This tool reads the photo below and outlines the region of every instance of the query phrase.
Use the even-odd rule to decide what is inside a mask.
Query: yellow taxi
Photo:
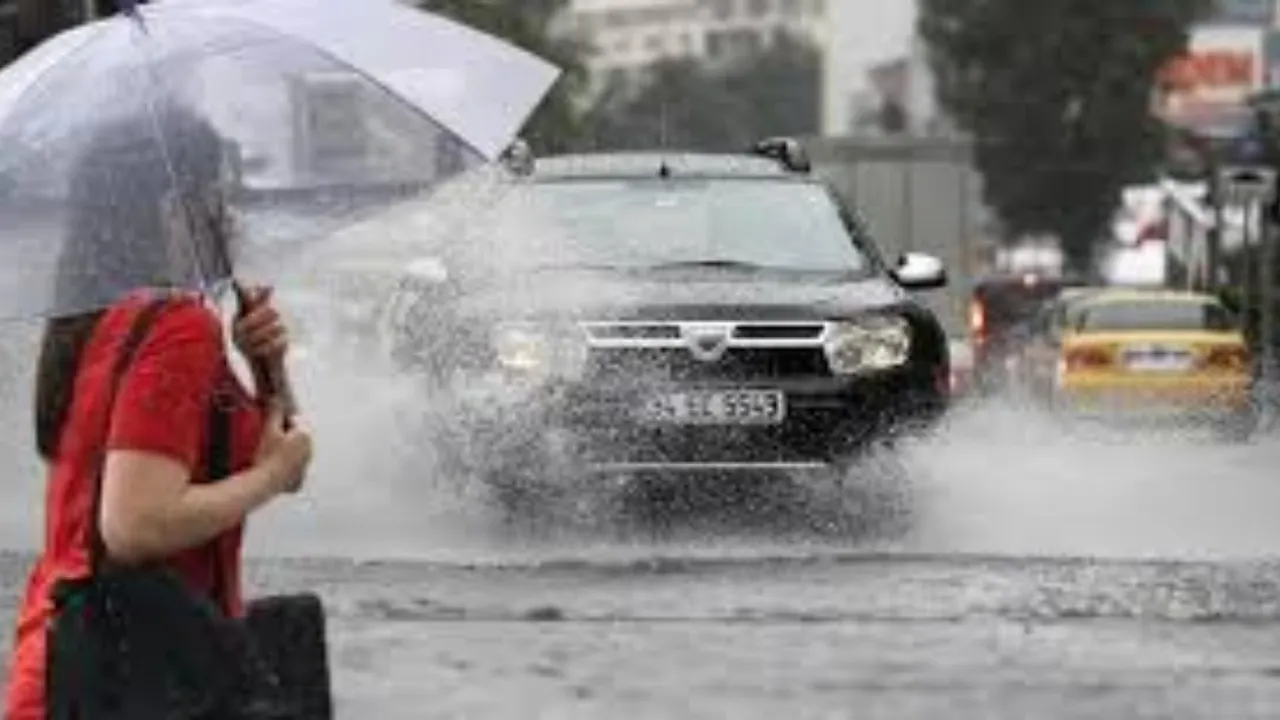
[[[1185,421],[1210,421],[1233,438],[1247,437],[1253,429],[1252,395],[1253,365],[1247,341],[1234,314],[1211,295],[1171,290],[1112,289],[1092,292],[1072,303],[1056,343],[1057,359],[1051,399],[1055,409],[1110,418],[1155,415]]]

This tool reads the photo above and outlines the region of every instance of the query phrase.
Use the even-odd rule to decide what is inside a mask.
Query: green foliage
[[[773,135],[808,135],[818,131],[821,74],[820,56],[815,48],[789,36],[782,36],[767,48],[722,68],[687,59],[662,61],[646,69],[637,83],[612,82],[599,97],[589,118],[590,132],[583,144],[595,149],[643,149],[656,147],[700,151],[738,151],[763,137]]]
[[[920,33],[928,44],[940,103],[977,141],[976,162],[985,179],[986,198],[1012,234],[1047,231],[1062,238],[1067,255],[1078,268],[1087,263],[1096,240],[1106,229],[1124,185],[1148,176],[1161,154],[1163,128],[1149,111],[1155,76],[1166,61],[1186,49],[1187,29],[1205,3],[1200,0],[921,0]]]
[[[661,61],[644,70],[643,76],[635,86],[617,79],[606,87],[592,110],[589,139],[584,143],[594,150],[630,150],[660,147],[670,148],[719,150],[739,142],[739,129],[733,120],[743,114],[737,98],[732,97],[718,77],[696,61],[682,59]]]

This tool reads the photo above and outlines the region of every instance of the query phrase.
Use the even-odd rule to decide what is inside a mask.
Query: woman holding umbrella
[[[188,291],[194,276],[222,277],[209,269],[231,261],[232,230],[220,185],[224,145],[212,129],[193,114],[173,105],[157,111],[146,126],[122,121],[96,132],[72,171],[66,238],[58,262],[57,307],[86,307],[84,312],[47,321],[36,387],[37,449],[48,464],[45,546],[31,575],[19,620],[4,713],[6,720],[101,717],[99,704],[115,703],[124,718],[162,717],[171,687],[158,681],[147,688],[146,648],[131,650],[131,679],[90,677],[123,661],[115,656],[86,659],[88,648],[122,627],[149,629],[171,647],[184,642],[192,659],[211,653],[205,637],[172,638],[201,628],[174,626],[176,587],[190,593],[193,608],[208,603],[210,626],[242,614],[239,574],[242,525],[248,516],[282,494],[298,491],[312,455],[308,431],[287,422],[280,405],[252,395],[236,380],[225,352],[220,317],[202,295]],[[234,328],[235,346],[256,366],[281,362],[287,346],[285,330],[265,291],[246,292]],[[114,588],[120,616],[104,619],[82,609],[102,597],[103,587]],[[158,569],[176,581],[149,595],[136,589],[160,575],[145,575],[140,568]],[[241,717],[225,709],[211,711],[209,717]],[[148,639],[120,634],[139,645]]]
[[[0,197],[0,319],[51,314],[40,362],[36,418],[39,449],[50,465],[44,552],[30,579],[19,623],[5,719],[325,717],[327,674],[293,663],[324,654],[291,648],[285,662],[269,662],[285,689],[308,682],[318,705],[290,714],[227,707],[226,697],[246,698],[226,678],[245,668],[247,635],[225,619],[240,615],[239,570],[240,528],[246,517],[278,495],[297,490],[310,460],[311,440],[262,398],[289,395],[278,373],[255,370],[258,398],[239,386],[228,368],[218,318],[192,290],[232,277],[228,202],[219,189],[221,142],[207,122],[263,160],[261,189],[297,190],[316,204],[301,222],[282,223],[243,250],[268,250],[325,237],[330,222],[377,205],[362,193],[310,198],[315,188],[429,189],[462,170],[496,160],[560,75],[558,68],[505,42],[405,4],[329,0],[207,1],[129,4],[125,16],[68,29],[0,72],[0,176],[23,178],[23,186]],[[246,291],[234,335],[241,352],[262,367],[279,367],[285,346],[282,328],[264,293]],[[319,611],[287,603],[249,606],[245,624],[298,627]],[[348,128],[352,108],[379,117],[358,140],[332,163],[331,128]],[[335,88],[359,102],[325,102]]]

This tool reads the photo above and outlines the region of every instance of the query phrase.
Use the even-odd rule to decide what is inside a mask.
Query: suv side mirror
[[[907,289],[917,290],[941,288],[946,286],[948,282],[945,266],[938,258],[929,254],[910,252],[902,256],[896,268],[891,271],[891,275],[898,284]]]

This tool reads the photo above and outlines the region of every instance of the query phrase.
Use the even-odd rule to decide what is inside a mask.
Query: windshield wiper
[[[635,269],[626,266],[610,264],[594,263],[565,263],[561,264],[548,264],[536,265],[529,269],[535,272],[574,270],[592,272],[625,272]]]
[[[764,265],[749,262],[726,259],[708,259],[704,260],[675,261],[658,263],[649,265],[637,264],[579,263],[542,264],[531,267],[530,271],[537,272],[574,271],[612,273],[642,273],[694,269],[715,269],[754,273],[793,273],[831,275],[838,277],[849,277],[853,272],[844,270],[823,270]]]
[[[811,278],[820,277],[833,282],[847,282],[861,277],[861,273],[853,269],[825,269],[778,266],[723,259],[710,259],[695,261],[685,261],[662,263],[645,267],[645,271],[655,271],[691,269],[718,269],[751,273],[803,276]]]
[[[725,259],[708,259],[706,260],[680,261],[663,263],[652,265],[646,268],[652,270],[660,270],[694,268],[713,268],[758,271],[779,269],[748,262]]]

